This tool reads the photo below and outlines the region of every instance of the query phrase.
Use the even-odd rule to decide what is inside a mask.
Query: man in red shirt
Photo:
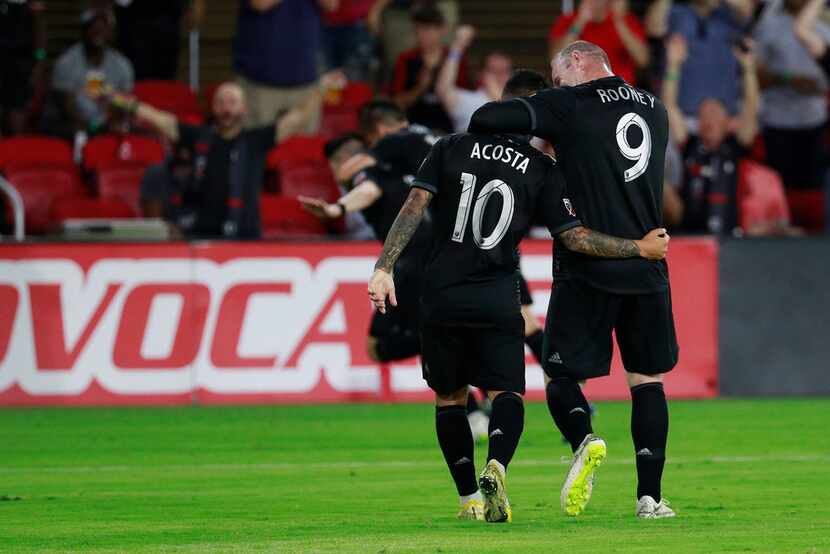
[[[398,58],[390,91],[396,103],[405,110],[409,121],[431,129],[448,133],[453,132],[453,124],[436,93],[436,84],[439,71],[448,55],[460,63],[456,85],[462,88],[469,88],[465,58],[461,52],[449,53],[444,41],[448,30],[444,16],[437,8],[427,5],[413,11],[412,17],[415,29],[417,47],[413,49],[404,51]]]
[[[552,26],[549,35],[550,55],[551,59],[566,45],[577,40],[585,40],[600,46],[608,55],[614,73],[633,85],[636,80],[636,70],[649,64],[649,52],[642,25],[636,16],[628,12],[628,0],[582,0],[576,13],[561,15]]]

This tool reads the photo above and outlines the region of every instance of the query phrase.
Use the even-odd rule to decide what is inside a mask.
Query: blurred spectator
[[[142,180],[140,196],[142,216],[146,218],[161,218],[172,223],[181,229],[189,229],[193,227],[199,200],[194,177],[194,154],[189,145],[182,141],[176,145],[168,159],[163,163],[148,167]]]
[[[628,0],[581,0],[577,13],[559,15],[549,31],[549,52],[551,60],[566,45],[579,39],[592,42],[603,48],[608,55],[614,73],[633,85],[636,81],[636,69],[646,67],[649,61],[649,52],[643,28],[638,18],[628,12]]]
[[[107,88],[126,93],[133,89],[134,75],[131,63],[120,53],[109,47],[113,35],[114,17],[112,11],[107,8],[86,9],[81,15],[82,41],[69,48],[56,62],[52,76],[53,102],[52,109],[45,114],[45,129],[55,134],[71,137],[78,131],[87,131],[94,134],[107,123],[107,111],[90,97],[90,93],[98,93]]]
[[[753,10],[753,0],[692,0],[687,4],[675,4],[670,0],[656,0],[649,8],[648,20],[651,33],[662,36],[678,33],[683,36],[688,46],[689,58],[684,65],[680,78],[678,104],[683,113],[692,120],[704,100],[708,98],[718,99],[726,108],[730,114],[736,113],[739,93],[740,67],[733,53],[733,46],[741,39],[743,26],[750,21]]]
[[[345,72],[349,80],[360,81],[370,81],[374,52],[374,42],[367,26],[366,19],[375,0],[337,0],[335,9],[323,12],[323,28],[322,43],[326,64],[329,70],[340,69]]]
[[[824,167],[823,133],[827,118],[827,80],[818,64],[798,40],[793,29],[795,15],[806,4],[805,0],[784,0],[783,4],[770,7],[754,32],[758,49],[760,83],[764,92],[761,117],[767,162],[781,175],[787,188],[816,189],[821,187]],[[813,31],[825,41],[830,40],[830,27],[819,21]]]
[[[682,206],[682,219],[679,229],[685,232],[730,235],[738,228],[738,171],[741,160],[746,157],[758,131],[759,88],[754,56],[750,51],[735,47],[735,55],[742,67],[744,94],[741,113],[733,120],[719,98],[705,98],[698,109],[699,135],[695,136],[689,134],[686,120],[678,104],[678,79],[689,54],[685,41],[680,34],[671,37],[667,45],[667,70],[663,84],[663,100],[668,112],[671,136],[683,153],[684,179],[679,189],[675,191]]]
[[[375,0],[368,14],[368,23],[370,31],[375,35],[380,37],[383,55],[384,77],[389,78],[401,53],[415,47],[415,31],[411,15],[412,10],[425,6],[433,6],[440,10],[446,22],[448,29],[453,30],[457,24],[459,10],[456,0]]]
[[[44,3],[39,1],[19,0],[0,0],[0,50],[3,54],[3,61],[0,65],[0,135],[18,134],[23,132],[26,125],[27,108],[32,95],[33,84],[41,82],[45,74],[46,44],[45,26],[43,24]]]
[[[260,237],[259,198],[264,178],[266,155],[279,142],[301,131],[319,107],[322,100],[322,92],[316,89],[308,94],[302,104],[267,126],[244,130],[243,123],[247,108],[243,90],[237,83],[225,83],[218,88],[213,101],[214,127],[197,127],[180,122],[173,114],[159,110],[121,94],[114,94],[106,98],[112,105],[138,117],[152,126],[173,143],[193,152],[193,176],[199,200],[191,234],[196,237],[212,238],[254,239]]]
[[[673,140],[669,140],[666,151],[664,179],[663,208],[663,212],[664,224],[672,231],[679,228],[683,222],[683,216],[684,206],[678,191],[682,190],[684,179],[684,166],[682,156]]]
[[[240,0],[237,29],[235,40],[235,69],[238,75],[238,81],[248,101],[247,126],[257,127],[272,123],[280,113],[302,103],[307,96],[317,90],[316,82],[318,78],[317,64],[321,43],[320,8],[332,7],[331,0]],[[309,120],[305,132],[315,133],[319,126],[320,116],[319,109]]]
[[[415,26],[417,47],[402,53],[398,58],[392,90],[395,101],[406,111],[409,121],[437,130],[448,132],[453,131],[453,124],[435,92],[437,74],[447,55],[447,49],[443,42],[447,29],[444,17],[440,11],[433,7],[423,7],[414,11],[412,16]],[[466,63],[463,58],[459,62],[457,85],[468,89]]]
[[[133,64],[136,80],[173,80],[177,78],[183,16],[189,13],[191,26],[198,27],[204,13],[204,0],[171,0],[159,1],[137,0],[114,0],[117,25],[117,47]]]
[[[461,26],[457,31],[455,39],[440,72],[436,86],[436,92],[444,108],[451,118],[454,132],[466,132],[471,117],[474,111],[487,102],[499,100],[503,89],[512,72],[512,60],[505,54],[495,52],[487,55],[479,80],[479,88],[473,92],[457,87],[460,64],[475,35],[475,29],[471,26]]]

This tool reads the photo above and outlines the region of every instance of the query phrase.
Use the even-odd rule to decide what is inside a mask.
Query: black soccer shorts
[[[545,372],[551,378],[566,377],[581,380],[609,375],[613,350],[612,331],[616,332],[617,341],[626,372],[655,375],[671,371],[677,363],[679,351],[673,318],[670,289],[653,294],[627,295],[614,294],[597,289],[579,280],[565,280],[556,283],[551,295],[546,322],[543,355]]]
[[[525,394],[524,324],[520,315],[510,323],[488,326],[467,326],[425,322],[421,330],[421,349],[423,376],[431,389],[437,393],[446,395],[469,385],[490,391],[505,391]]]

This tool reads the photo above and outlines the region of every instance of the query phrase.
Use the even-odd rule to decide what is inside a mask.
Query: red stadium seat
[[[326,226],[320,219],[305,211],[295,198],[272,195],[262,195],[260,202],[260,213],[264,239],[288,238],[292,237],[325,236],[328,232]]]
[[[99,168],[97,179],[98,191],[99,196],[104,199],[115,198],[124,202],[136,213],[140,213],[140,189],[146,166],[140,165],[115,165],[117,166]]]
[[[290,138],[284,141],[276,147],[269,153],[267,161],[267,168],[278,171],[287,164],[293,164],[305,162],[319,162],[326,163],[326,159],[324,153],[325,139],[317,135],[299,135]]]
[[[158,109],[171,112],[181,118],[188,116],[202,116],[198,98],[187,84],[177,81],[163,81],[147,80],[136,82],[133,92],[138,99]]]
[[[820,190],[787,190],[787,196],[794,224],[801,227],[812,233],[819,233],[823,232],[827,215],[825,212],[825,201],[824,192]]]
[[[32,167],[16,169],[7,173],[6,178],[13,184],[20,194],[24,204],[26,228],[28,234],[41,234],[47,231],[50,221],[50,211],[52,206],[69,198],[83,197],[86,193],[76,172],[58,168],[36,168]]]
[[[73,154],[71,146],[68,142],[55,138],[32,136],[20,136],[0,141],[0,171],[4,171],[12,163],[19,167],[48,165],[53,166],[74,164]]]
[[[357,131],[359,126],[359,112],[361,107],[372,99],[374,94],[370,84],[362,82],[351,82],[334,98],[328,97],[323,106],[320,133],[325,139],[330,139],[345,133]]]
[[[359,111],[362,106],[372,100],[374,93],[370,84],[364,82],[356,81],[348,84],[341,94],[341,101],[343,105],[350,107]]]
[[[328,140],[335,138],[343,134],[357,131],[359,126],[359,118],[358,111],[349,107],[336,106],[334,107],[324,107],[322,115],[322,119],[319,134]]]
[[[159,163],[165,159],[165,150],[159,142],[151,138],[140,135],[129,135],[101,135],[92,139],[86,144],[83,154],[83,166],[88,171],[96,171],[102,167],[110,167],[120,164],[131,166],[138,165],[149,165]]]
[[[761,225],[767,224],[790,223],[790,214],[781,177],[771,168],[751,160],[745,160],[740,164],[739,199],[740,225],[745,231]]]
[[[50,220],[55,223],[61,223],[70,219],[128,219],[137,217],[136,212],[125,202],[118,198],[97,198],[80,197],[66,199],[52,205]]]
[[[279,173],[279,183],[280,195],[294,197],[302,195],[325,199],[330,202],[336,201],[340,197],[340,192],[328,166],[320,163],[310,162],[306,163],[287,164],[282,167]]]

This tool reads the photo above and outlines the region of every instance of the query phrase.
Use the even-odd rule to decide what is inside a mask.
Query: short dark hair
[[[346,144],[353,141],[358,141],[362,145],[366,146],[363,137],[359,134],[355,132],[351,132],[339,136],[327,142],[324,146],[324,153],[326,158],[330,159]]]
[[[412,21],[417,24],[421,24],[437,26],[443,26],[446,24],[446,20],[442,12],[434,6],[429,4],[421,4],[414,7],[411,13]]]
[[[374,132],[378,124],[385,123],[390,125],[406,121],[406,115],[402,109],[394,102],[387,100],[373,100],[364,105],[360,110],[359,121],[360,128],[364,135]]]
[[[538,71],[527,69],[517,69],[504,86],[502,98],[505,99],[524,96],[529,96],[541,90],[550,88],[544,76]]]

